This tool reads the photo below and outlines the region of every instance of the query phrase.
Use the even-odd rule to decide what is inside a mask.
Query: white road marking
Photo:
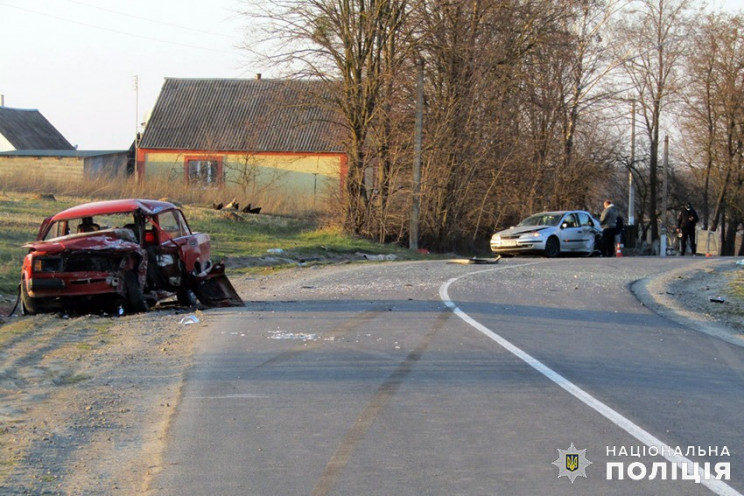
[[[247,394],[231,394],[215,396],[196,396],[192,398],[202,400],[211,400],[234,399],[246,399],[269,398],[265,395],[251,394],[245,393]]]
[[[471,275],[533,265],[538,262],[495,268],[472,272],[450,279],[439,288],[439,296],[446,306],[452,310],[455,315],[520,359],[566,391],[649,447],[653,446],[657,447],[660,453],[671,453],[662,456],[670,462],[678,464],[684,463],[691,464],[695,462],[685,457],[674,455],[672,448],[653,435],[579,387],[561,375],[510,342],[477,321],[461,310],[450,298],[448,292],[449,287],[458,280]],[[721,480],[709,479],[701,479],[701,484],[705,486],[719,496],[744,496]]]

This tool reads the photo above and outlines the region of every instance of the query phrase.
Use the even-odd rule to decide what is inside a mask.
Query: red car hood
[[[119,251],[138,251],[141,249],[138,243],[134,242],[130,231],[118,229],[110,231],[67,236],[46,241],[38,241],[29,243],[23,246],[31,251],[35,251],[49,253],[56,253],[64,251],[85,251],[96,250]]]

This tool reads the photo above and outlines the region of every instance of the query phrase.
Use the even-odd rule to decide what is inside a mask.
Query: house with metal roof
[[[23,150],[74,150],[74,148],[54,126],[36,109],[19,109],[0,106],[0,152]]]
[[[338,189],[347,161],[343,145],[343,128],[336,109],[324,97],[324,83],[318,80],[285,80],[263,79],[259,76],[254,79],[189,79],[167,78],[145,128],[137,149],[137,175],[141,181],[156,178],[183,181],[187,184],[202,187],[206,185],[238,184],[248,192],[275,188],[300,194],[315,194],[327,185]]]
[[[0,176],[8,177],[14,175],[24,178],[31,174],[37,178],[67,180],[72,180],[127,174],[128,150],[95,150],[85,151],[77,150],[37,109],[21,109],[6,107],[0,101]]]

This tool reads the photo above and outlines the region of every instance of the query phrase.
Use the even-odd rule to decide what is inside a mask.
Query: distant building
[[[22,175],[31,174],[41,178],[51,178],[71,180],[123,174],[127,173],[127,150],[99,151],[78,151],[64,137],[38,110],[28,109],[17,109],[0,106],[0,176],[14,174]]]
[[[0,152],[23,150],[71,150],[75,149],[64,137],[38,110],[28,109],[17,109],[0,106]]]
[[[190,186],[221,185],[227,182],[237,183],[247,188],[276,188],[308,196],[328,186],[338,188],[346,168],[347,160],[342,141],[343,131],[337,111],[323,100],[324,83],[318,80],[269,80],[258,77],[254,79],[185,79],[167,78],[138,145],[136,172],[141,180],[161,179],[182,181]]]

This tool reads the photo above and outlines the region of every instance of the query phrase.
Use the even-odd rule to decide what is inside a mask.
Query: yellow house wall
[[[186,158],[222,159],[225,182],[232,183],[248,180],[255,181],[257,188],[269,188],[280,187],[284,190],[294,190],[300,193],[311,193],[320,188],[339,183],[341,160],[340,156],[335,155],[239,155],[162,152],[146,152],[145,157],[145,180],[161,179],[171,181],[185,181],[184,165]],[[248,178],[241,180],[241,176]]]
[[[61,181],[66,180],[74,181],[83,179],[84,175],[84,162],[82,158],[66,157],[62,158],[48,157],[12,157],[0,157],[0,176],[27,176],[30,178]]]

